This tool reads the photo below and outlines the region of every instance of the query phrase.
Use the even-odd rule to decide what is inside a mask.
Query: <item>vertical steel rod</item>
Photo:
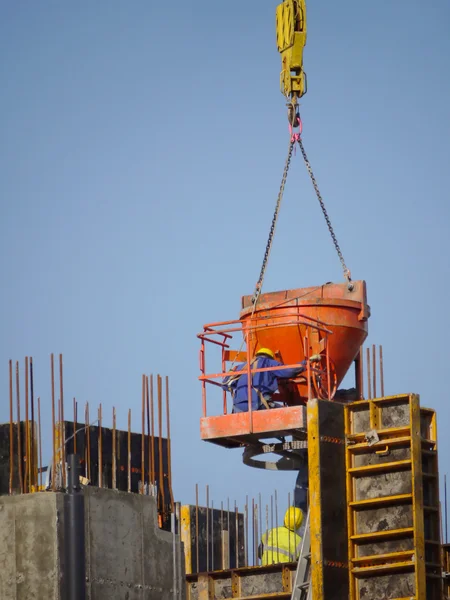
[[[447,513],[448,509],[447,494],[447,477],[445,473],[444,478],[444,506],[445,526],[445,542],[447,545],[448,541],[448,526]]]
[[[371,378],[371,374],[370,353],[370,347],[366,348],[367,369],[367,374],[368,394],[368,399],[372,398]]]
[[[211,570],[214,571],[214,503],[212,499],[211,504],[210,518],[211,522],[211,536],[210,534],[211,542]]]
[[[145,397],[145,375],[142,375],[142,396],[141,403],[142,401],[141,410],[141,486],[140,493],[144,495],[145,479],[145,414],[146,410]]]
[[[9,405],[10,413],[9,436],[10,447],[9,468],[10,469],[9,476],[9,494],[12,495],[13,489],[14,461],[14,422],[13,399],[13,375],[12,360],[9,360]]]
[[[166,416],[167,438],[167,448],[168,470],[168,484],[170,497],[171,513],[174,509],[174,503],[172,487],[172,480],[171,457],[171,443],[170,420],[170,410],[169,387],[169,379],[166,375],[165,382],[166,404]]]
[[[56,455],[56,419],[55,414],[56,410],[55,405],[55,389],[54,366],[54,356],[52,352],[50,361],[51,367],[51,388],[52,410],[52,462],[51,481],[52,491],[55,491],[56,487]]]
[[[98,487],[101,488],[103,487],[103,468],[102,439],[102,407],[101,402],[98,409]]]
[[[35,456],[35,424],[34,395],[34,388],[33,365],[33,361],[32,357],[29,358],[30,380],[30,401],[31,417],[30,440],[30,456],[31,470],[31,486],[38,486],[37,475],[37,456]]]
[[[75,396],[73,399],[73,412],[74,416],[73,431],[73,454],[77,454],[77,402]]]
[[[239,524],[238,513],[238,509],[236,501],[235,502],[235,541],[236,539],[235,545],[236,551],[235,549],[236,555],[235,563],[236,568],[239,568]]]
[[[229,543],[228,544],[228,568],[231,568],[231,543],[230,522],[230,507],[229,496],[227,499],[227,527]]]
[[[62,425],[61,429],[62,431],[61,444],[62,450],[61,454],[62,466],[62,487],[65,487],[66,481],[66,464],[65,437],[64,411],[63,379],[63,359],[62,354],[59,354],[59,363],[60,385],[60,391],[61,413],[61,421]]]
[[[279,550],[278,521],[278,507],[277,490],[275,490],[275,495],[274,493],[275,499],[275,511],[276,535],[277,555],[277,564],[279,561]]]
[[[89,402],[87,402],[86,405],[86,411],[87,419],[86,417],[87,431],[87,477],[91,482],[91,449],[90,426],[90,417]]]
[[[360,399],[363,400],[364,398],[364,359],[363,346],[360,347],[359,358],[359,370],[360,392]]]
[[[271,495],[270,508],[270,530],[273,530],[274,526],[274,508],[273,495]],[[273,545],[269,547],[271,547],[271,559],[270,564],[274,564],[274,554]],[[267,532],[267,537],[269,534],[269,532]]]
[[[263,552],[269,552],[266,548],[268,544],[267,544],[269,532],[269,508],[267,503],[266,505],[266,524],[265,535],[264,533],[262,537],[263,545]],[[272,558],[271,565],[273,562],[273,551],[272,554]]]
[[[23,470],[22,450],[21,435],[20,407],[20,392],[19,369],[19,364],[16,360],[16,384],[17,406],[17,425],[18,423],[17,432],[18,454],[18,463],[19,481],[20,489],[21,493],[24,493]]]
[[[117,490],[117,453],[116,430],[116,410],[114,406],[113,408],[112,421],[113,425],[112,434],[112,488]]]
[[[196,505],[195,515],[196,531],[195,540],[196,550],[196,573],[200,572],[199,555],[199,499],[198,484],[197,482],[195,487]]]
[[[152,451],[151,447],[150,428],[150,409],[149,386],[149,378],[147,375],[145,378],[145,385],[146,407],[147,429],[147,447],[148,453],[147,462],[148,478],[149,494],[151,494],[151,487],[153,484],[151,474],[151,455]]]
[[[246,501],[244,510],[245,524],[245,542],[244,551],[245,549],[244,562],[245,560],[244,566],[249,566],[248,559],[248,545],[249,531],[248,524],[249,526],[248,520],[249,522],[248,515],[248,495],[246,495]]]
[[[209,572],[209,485],[206,485],[206,571]]]
[[[288,551],[291,555],[292,550],[291,543],[291,530],[290,526],[292,525],[291,520],[291,510],[290,491],[288,494],[288,502],[289,518],[288,537]]]
[[[376,379],[377,381],[376,364],[376,347],[374,343],[372,346],[372,355],[373,375],[373,387],[372,385],[373,393],[373,397],[376,398],[377,396],[377,386]]]
[[[154,415],[154,396],[153,373],[150,376],[150,399],[151,421],[151,477],[152,485],[155,485],[156,481],[155,462],[155,441],[154,436],[155,438]]]
[[[29,413],[29,385],[28,368],[29,370],[28,361],[28,357],[25,357],[25,474],[24,489],[25,493],[30,492],[31,490],[31,485],[30,481],[31,475],[30,469],[31,465],[30,462],[30,458]]]
[[[383,352],[382,345],[380,345],[379,348],[379,353],[380,373],[380,381],[381,393],[381,397],[384,397],[384,373],[383,356]]]
[[[255,502],[253,497],[252,499],[252,564],[254,567],[255,563]]]
[[[163,451],[162,410],[162,377],[158,374],[157,384],[158,400],[158,417],[159,449],[159,487],[161,498],[161,511],[164,515],[166,505],[165,500],[164,477],[163,455]]]
[[[128,426],[127,449],[127,488],[128,492],[131,492],[131,409],[129,409],[128,414]]]
[[[38,422],[38,441],[39,463],[39,485],[42,491],[43,481],[43,475],[42,470],[43,466],[42,461],[42,444],[41,425],[41,421],[40,400],[39,396],[37,400]],[[49,464],[48,468],[51,466]]]

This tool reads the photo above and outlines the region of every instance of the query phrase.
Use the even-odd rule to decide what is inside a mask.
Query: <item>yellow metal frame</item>
[[[192,574],[192,557],[191,524],[191,520],[190,505],[185,505],[181,506],[180,513],[180,517],[181,525],[180,529],[181,539],[184,545],[185,567],[185,574]]]
[[[277,48],[281,55],[282,64],[282,68],[280,76],[280,87],[283,94],[296,100],[302,97],[306,92],[306,77],[303,67],[303,50],[306,43],[307,36],[306,21],[306,9],[305,0],[285,0],[276,8],[276,30]]]
[[[324,588],[324,567],[322,539],[322,532],[321,509],[322,504],[320,478],[321,465],[320,460],[319,404],[317,400],[312,400],[308,402],[307,409],[308,459],[309,493],[310,520],[311,542],[311,574],[312,596],[315,600],[323,600]]]
[[[433,478],[437,487],[437,452],[436,419],[434,411],[420,408],[419,395],[410,394],[386,397],[353,403],[345,407],[347,508],[350,600],[360,600],[358,588],[358,578],[384,574],[414,571],[416,592],[414,597],[418,600],[427,598],[440,599],[440,566],[426,560],[426,549],[433,554],[433,549],[439,542],[439,532],[435,532],[433,539],[425,539],[424,514],[439,515],[438,490],[436,486],[432,497],[436,500],[432,506],[424,506],[423,489],[424,478]],[[357,532],[356,519],[358,510],[384,507],[388,509],[402,504],[410,504],[412,508],[413,527],[362,534]],[[356,478],[363,475],[368,478],[371,474],[392,473],[401,471],[411,471],[411,493],[356,500]],[[413,538],[412,550],[361,557],[357,556],[358,543]],[[398,427],[382,427],[382,406],[398,403],[409,404],[409,424]],[[355,457],[359,454],[374,453],[386,457],[392,448],[410,448],[410,458],[406,460],[382,461],[375,465],[355,466]],[[355,415],[362,410],[368,413],[369,429],[357,432]],[[432,472],[423,473],[425,457],[431,458]],[[372,440],[365,437],[370,431]]]

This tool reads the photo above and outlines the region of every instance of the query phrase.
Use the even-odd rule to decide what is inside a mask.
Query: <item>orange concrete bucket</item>
[[[297,363],[315,354],[322,354],[323,358],[328,355],[333,375],[332,387],[339,386],[356,357],[368,334],[368,319],[370,315],[370,309],[367,302],[365,281],[355,281],[350,291],[347,283],[337,284],[331,283],[316,287],[312,287],[261,294],[254,311],[251,296],[243,296],[242,301],[242,309],[240,317],[247,335],[249,355],[253,357],[259,348],[269,348],[274,352],[277,359],[288,365]],[[304,378],[295,384],[296,392],[291,398],[294,404],[301,398],[308,398],[307,383]]]

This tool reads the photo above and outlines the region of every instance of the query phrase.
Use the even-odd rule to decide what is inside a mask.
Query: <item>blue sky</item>
[[[8,360],[34,356],[37,390],[47,411],[44,420],[50,435],[49,353],[65,354],[65,395],[96,406],[101,401],[107,416],[115,404],[119,422],[125,429],[128,406],[133,409],[135,429],[139,429],[141,372],[168,374],[171,380],[174,481],[176,498],[192,503],[195,483],[210,484],[214,499],[238,499],[278,488],[283,497],[293,484],[293,475],[255,471],[242,465],[239,453],[205,445],[199,438],[198,333],[204,323],[237,318],[242,294],[251,293],[259,273],[288,143],[285,108],[278,86],[280,66],[274,31],[275,1],[226,2],[103,2],[69,4],[46,1],[2,4],[0,22],[1,216],[1,293],[0,382],[5,400],[0,406],[0,419],[7,420]],[[450,452],[446,431],[450,415],[448,394],[449,260],[450,119],[449,114],[450,4],[445,0],[424,4],[417,1],[310,1],[308,5],[308,39],[304,57],[309,89],[302,102],[303,138],[344,255],[355,279],[366,279],[372,312],[369,342],[384,345],[386,393],[420,392],[423,404],[439,411],[441,471]],[[306,286],[341,280],[340,266],[299,153],[290,174],[265,284],[266,290]]]

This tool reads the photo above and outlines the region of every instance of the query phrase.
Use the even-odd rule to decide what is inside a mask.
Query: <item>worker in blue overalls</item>
[[[253,360],[250,365],[251,369],[259,369],[273,367],[279,367],[271,371],[257,372],[252,375],[251,387],[252,391],[251,405],[253,411],[264,409],[275,408],[276,404],[273,400],[273,394],[278,390],[278,378],[293,379],[305,371],[306,367],[306,361],[302,361],[297,367],[291,368],[285,368],[283,364],[275,359],[273,351],[268,348],[261,348],[257,352]],[[222,382],[222,386],[226,391],[230,391],[233,399],[233,412],[235,413],[248,411],[248,379],[247,372],[242,374],[231,375],[224,378]],[[310,362],[316,362],[321,359],[320,355],[315,355],[310,358]],[[246,363],[236,366],[234,370],[241,371],[246,368]]]

